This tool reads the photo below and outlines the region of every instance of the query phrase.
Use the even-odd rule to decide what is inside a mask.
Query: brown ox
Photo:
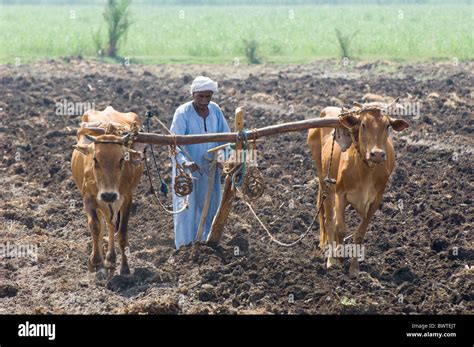
[[[120,136],[119,129],[129,129],[134,121],[139,127],[140,123],[138,116],[133,113],[119,113],[109,106],[103,111],[88,111],[82,116],[83,126],[79,131],[78,143],[73,152],[71,162],[72,176],[83,197],[84,206],[93,240],[92,253],[88,261],[89,271],[108,269],[110,276],[114,272],[116,259],[114,234],[118,232],[118,241],[122,254],[120,274],[130,274],[125,249],[128,243],[128,223],[132,202],[133,192],[140,180],[143,169],[142,158],[142,152],[143,146],[134,145],[132,149],[128,147],[128,135]],[[108,230],[108,247],[104,262],[102,251],[102,229],[105,224]],[[93,123],[102,127],[94,131],[102,130],[103,134],[96,137],[88,135],[87,125]]]
[[[331,178],[336,179],[336,183],[328,186],[328,194],[324,202],[319,216],[320,232],[320,247],[328,252],[327,267],[342,262],[342,257],[337,255],[350,253],[339,252],[345,248],[343,244],[347,229],[345,219],[345,210],[348,204],[352,205],[361,218],[361,222],[353,236],[353,249],[360,251],[365,233],[372,218],[380,205],[385,187],[394,168],[395,160],[394,148],[389,135],[389,128],[399,132],[410,126],[406,121],[389,117],[384,111],[387,105],[379,103],[358,104],[352,109],[356,112],[339,117],[343,128],[337,129],[337,139],[335,143],[330,175]],[[316,167],[319,180],[318,207],[322,199],[322,193],[324,189],[324,179],[327,173],[331,153],[332,141],[332,129],[326,128],[308,130],[308,142]],[[321,117],[337,117],[343,109],[335,107],[327,107],[321,111]],[[353,253],[349,271],[350,277],[356,277],[359,272],[358,256]]]

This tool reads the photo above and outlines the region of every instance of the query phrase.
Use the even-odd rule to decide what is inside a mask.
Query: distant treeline
[[[382,5],[399,4],[471,4],[473,0],[133,0],[132,4],[159,5],[320,5],[367,4],[378,4]],[[37,4],[72,5],[104,5],[107,0],[0,0],[0,4]]]

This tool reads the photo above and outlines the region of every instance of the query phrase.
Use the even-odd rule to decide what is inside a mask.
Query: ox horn
[[[399,97],[397,97],[392,101],[391,100],[390,104],[388,104],[387,108],[389,108],[395,105],[397,105],[395,104],[399,101]]]
[[[400,98],[398,97],[397,97],[386,106],[384,108],[385,112],[386,112],[390,113],[391,111],[389,110],[394,109],[399,109],[403,110],[405,109],[402,104],[398,104]]]
[[[98,133],[96,134],[102,135],[106,133],[105,129],[97,127],[86,127],[83,129],[86,129],[91,132]]]
[[[130,137],[130,133],[128,133],[122,137],[122,141],[123,143],[127,143],[128,142]]]
[[[363,105],[361,103],[355,101],[354,100],[353,105],[360,108],[363,108]]]
[[[95,143],[97,140],[97,138],[88,134],[85,134],[85,137],[89,140]]]

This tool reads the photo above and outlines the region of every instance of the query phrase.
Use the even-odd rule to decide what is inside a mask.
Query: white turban
[[[196,92],[205,91],[210,91],[214,93],[216,93],[218,89],[218,83],[212,80],[208,77],[202,76],[197,76],[193,81],[191,87],[191,95]]]

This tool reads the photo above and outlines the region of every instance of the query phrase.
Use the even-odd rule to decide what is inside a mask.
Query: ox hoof
[[[102,259],[98,260],[95,259],[91,256],[88,260],[88,262],[87,263],[89,272],[94,272],[98,271],[104,267],[104,261],[103,263]]]
[[[356,278],[358,277],[360,272],[359,268],[359,264],[357,263],[351,263],[349,270],[349,277],[352,278]]]
[[[341,267],[342,265],[342,264],[341,260],[336,258],[330,257],[328,257],[327,262],[327,267],[328,269],[332,267]]]
[[[116,268],[116,264],[117,263],[113,262],[106,260],[104,263],[104,267],[108,270],[114,270]]]
[[[123,275],[128,275],[130,274],[130,270],[128,264],[123,264],[120,269],[120,274]]]
[[[115,268],[116,260],[116,256],[115,252],[108,252],[106,255],[104,264],[106,269]]]
[[[349,277],[354,279],[358,278],[359,274],[360,271],[358,270],[352,270],[354,271],[349,270]]]
[[[98,282],[106,281],[108,276],[107,271],[105,268],[101,268],[96,272],[95,277]]]

